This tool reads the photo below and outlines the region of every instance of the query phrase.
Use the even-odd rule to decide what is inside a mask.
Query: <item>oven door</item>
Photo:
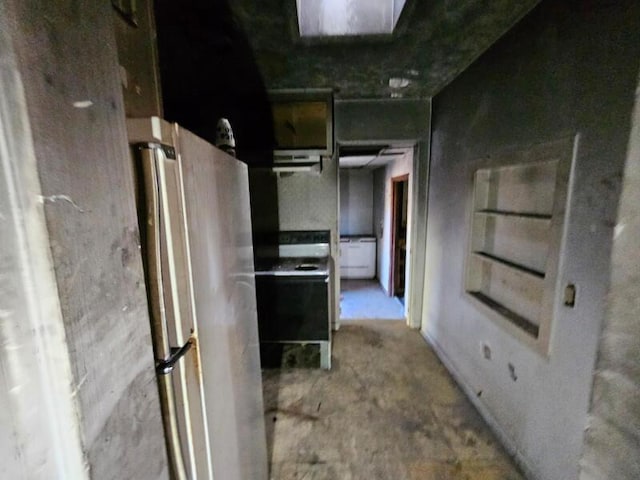
[[[261,275],[256,277],[256,288],[258,315],[259,333],[261,342],[312,341],[328,341],[330,337],[328,302],[328,276],[305,276]]]

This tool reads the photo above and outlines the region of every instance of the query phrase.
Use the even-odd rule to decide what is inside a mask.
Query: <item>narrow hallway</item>
[[[523,478],[480,417],[418,333],[410,329],[401,321],[362,321],[346,324],[335,334],[333,367],[331,371],[311,370],[264,370],[263,382],[268,449],[272,480],[403,480],[480,480],[519,480]]]

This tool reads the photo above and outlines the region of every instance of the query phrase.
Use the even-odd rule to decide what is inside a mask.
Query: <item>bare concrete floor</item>
[[[263,378],[268,445],[272,480],[524,480],[475,410],[455,384],[446,370],[418,333],[407,328],[403,321],[364,321],[345,325],[334,336],[333,369],[329,372],[317,370],[265,370]]]

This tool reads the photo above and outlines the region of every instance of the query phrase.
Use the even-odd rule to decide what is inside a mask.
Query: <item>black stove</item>
[[[281,231],[262,237],[262,241],[256,248],[255,262],[258,317],[262,364],[267,367],[302,366],[330,367],[330,343],[331,339],[329,309],[329,301],[331,274],[330,231]]]
[[[329,274],[329,257],[265,257],[256,259],[255,272],[257,276],[266,276],[270,275],[283,276],[320,276],[327,277]]]

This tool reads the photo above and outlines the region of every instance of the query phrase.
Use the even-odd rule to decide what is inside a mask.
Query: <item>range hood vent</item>
[[[295,173],[299,172],[320,173],[322,169],[322,157],[319,155],[276,155],[274,158],[274,162],[271,168],[272,171],[280,173]]]

